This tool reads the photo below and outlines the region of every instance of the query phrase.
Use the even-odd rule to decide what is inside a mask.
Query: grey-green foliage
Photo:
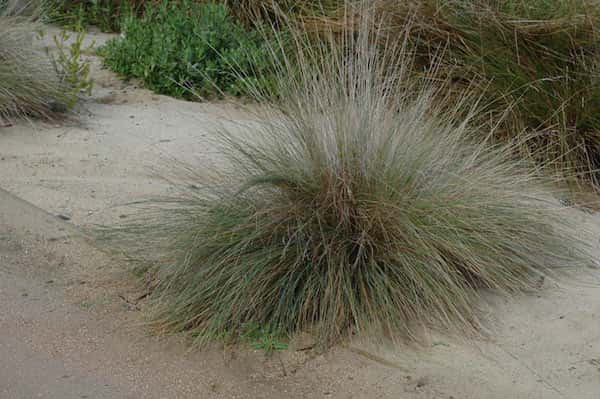
[[[489,289],[506,296],[538,289],[540,277],[589,265],[594,261],[572,222],[553,198],[554,189],[530,169],[528,164],[512,159],[512,148],[471,142],[483,133],[470,124],[478,115],[468,96],[443,98],[435,79],[411,80],[412,58],[405,46],[390,44],[382,56],[371,43],[382,33],[372,19],[365,18],[358,33],[333,34],[325,47],[304,46],[303,35],[297,32],[298,53],[293,63],[282,59],[277,78],[278,99],[254,110],[255,119],[216,131],[220,158],[215,167],[188,165],[188,174],[179,181],[180,192],[173,199],[159,202],[136,222],[112,233],[117,243],[134,252],[159,255],[147,265],[146,278],[152,282],[153,319],[161,331],[190,331],[200,343],[217,336],[243,337],[247,329],[257,325],[276,336],[312,331],[321,347],[327,347],[355,333],[372,338],[416,338],[422,325],[468,333],[480,327],[478,308],[481,290]]]
[[[8,7],[0,11],[0,120],[6,121],[16,117],[39,117],[46,118],[52,116],[61,100],[62,90],[58,76],[52,61],[44,49],[35,43],[35,37],[38,33],[40,27],[28,18],[14,14],[15,8]]]

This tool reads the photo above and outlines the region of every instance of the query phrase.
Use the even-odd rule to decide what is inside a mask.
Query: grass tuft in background
[[[382,0],[383,12],[395,13],[396,24],[402,26],[406,18],[410,18],[415,29],[412,34],[413,40],[418,46],[422,61],[428,64],[437,49],[444,48],[443,69],[458,88],[466,86],[479,89],[488,112],[482,116],[493,124],[500,124],[495,138],[506,141],[526,138],[520,152],[526,158],[532,158],[552,173],[565,170],[570,177],[577,176],[580,183],[596,191],[600,186],[600,47],[600,3],[596,0],[566,0],[502,1],[484,0],[472,1],[458,0],[417,2],[419,6],[403,9],[396,0]]]
[[[31,18],[20,15],[21,11],[17,6],[17,2],[0,2],[0,122],[7,123],[14,118],[27,117],[49,118],[54,116],[61,107],[62,88],[55,68],[51,59],[41,46],[35,45],[35,36],[39,33],[40,26],[33,22]]]

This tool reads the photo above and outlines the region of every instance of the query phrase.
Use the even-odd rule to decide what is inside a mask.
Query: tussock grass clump
[[[469,124],[475,115],[467,97],[456,100],[456,107],[441,101],[432,79],[416,82],[407,78],[412,67],[405,49],[388,48],[383,57],[371,42],[380,32],[365,21],[359,33],[337,37],[322,48],[301,46],[293,64],[283,62],[278,68],[278,100],[258,109],[254,122],[217,132],[223,160],[214,171],[190,167],[180,197],[160,203],[137,224],[124,229],[137,248],[157,250],[162,255],[147,271],[153,282],[154,320],[163,331],[190,331],[201,342],[219,336],[240,337],[248,326],[258,326],[286,335],[302,330],[312,331],[323,348],[354,333],[372,337],[415,337],[421,325],[471,333],[479,327],[478,306],[481,289],[492,289],[506,295],[536,289],[541,275],[552,274],[562,268],[586,264],[590,258],[566,216],[561,213],[550,189],[522,162],[512,159],[511,148],[473,144],[472,137],[481,134]]]
[[[45,51],[34,44],[34,36],[40,27],[28,18],[18,15],[17,3],[0,1],[0,123],[15,118],[24,117],[47,118],[54,116],[63,92],[57,71],[51,59]]]

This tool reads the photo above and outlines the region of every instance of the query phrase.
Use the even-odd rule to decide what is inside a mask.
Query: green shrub
[[[6,123],[14,118],[25,117],[50,118],[55,116],[62,107],[63,89],[51,59],[41,47],[36,45],[34,41],[39,29],[38,25],[23,17],[13,15],[5,9],[0,8],[0,122]]]
[[[123,22],[124,37],[109,41],[102,51],[106,66],[127,77],[141,78],[147,87],[159,93],[188,98],[209,95],[221,92],[233,95],[243,94],[248,85],[269,87],[270,83],[269,68],[272,64],[269,60],[271,55],[263,36],[257,31],[249,31],[233,21],[226,6],[214,3],[198,4],[190,1],[172,2],[164,1],[159,4],[148,4],[142,18],[130,17]]]
[[[559,269],[589,265],[593,260],[579,234],[553,198],[553,190],[524,163],[511,158],[512,148],[471,143],[470,138],[481,133],[469,124],[475,115],[467,97],[453,97],[454,108],[433,100],[440,93],[431,80],[415,81],[408,79],[412,67],[405,49],[388,48],[381,57],[370,43],[380,31],[363,22],[362,30],[328,41],[329,50],[300,45],[296,63],[282,61],[277,76],[278,100],[254,110],[256,118],[229,130],[222,128],[217,134],[221,157],[214,167],[187,166],[188,175],[179,180],[181,191],[175,199],[163,201],[112,236],[122,245],[145,255],[157,254],[147,266],[147,279],[151,282],[156,324],[163,332],[190,331],[200,343],[217,336],[242,337],[260,325],[264,334],[274,336],[311,330],[322,348],[355,333],[370,337],[417,337],[421,325],[470,332],[479,327],[478,308],[481,289],[491,289],[505,296],[538,288],[541,275],[557,275]]]

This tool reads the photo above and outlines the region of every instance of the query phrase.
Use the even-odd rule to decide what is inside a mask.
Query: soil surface
[[[540,293],[508,300],[490,296],[484,313],[490,329],[489,337],[466,342],[451,336],[431,335],[423,347],[374,348],[354,341],[322,355],[311,350],[309,337],[292,342],[288,350],[269,355],[251,348],[191,350],[184,336],[156,337],[143,322],[142,293],[124,266],[98,249],[86,232],[96,223],[114,224],[130,214],[126,203],[168,193],[172,188],[161,176],[176,159],[206,168],[213,167],[216,153],[209,140],[213,126],[244,120],[244,113],[233,105],[184,102],[151,93],[102,69],[98,60],[91,56],[96,93],[85,100],[72,119],[53,123],[21,123],[0,129],[0,355],[0,399],[143,398],[294,398],[521,399],[598,399],[600,393],[600,271],[587,270],[577,282],[557,286],[547,282]],[[573,211],[573,217],[593,231],[593,244],[599,255],[600,216]],[[101,43],[109,36],[92,33],[89,38]]]

